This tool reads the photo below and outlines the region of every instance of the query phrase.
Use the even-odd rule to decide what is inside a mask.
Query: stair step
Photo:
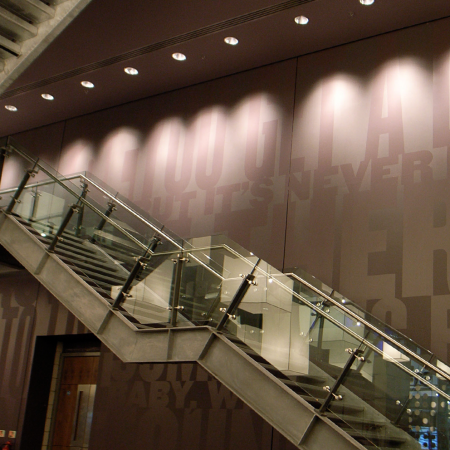
[[[403,444],[407,441],[406,437],[396,436],[389,436],[384,434],[371,431],[356,430],[349,428],[343,428],[341,429],[351,436],[359,442],[367,440],[375,444],[380,443],[399,445]]]
[[[58,241],[56,248],[61,248],[70,250],[75,252],[76,251],[83,253],[87,255],[97,256],[98,258],[98,253],[95,249],[88,246],[84,244],[73,242],[67,241],[63,235],[63,239]],[[39,240],[40,240],[48,245],[52,242],[54,236],[48,235],[46,236],[38,235]]]
[[[106,292],[110,292],[112,287],[116,285],[96,279],[95,279],[85,276],[78,274],[78,276],[82,279],[88,284],[92,286],[97,286],[101,288]]]
[[[109,276],[116,275],[118,279],[126,279],[126,273],[123,271],[119,271],[115,264],[103,265],[102,267],[98,267],[88,263],[77,260],[72,259],[64,256],[58,256],[63,262],[72,267],[76,267],[84,271],[89,271],[95,274]]]
[[[364,407],[358,405],[352,404],[347,403],[342,401],[334,401],[329,405],[328,409],[331,411],[341,415],[346,414],[356,414],[364,412]],[[301,397],[305,399],[309,403],[317,409],[319,409],[323,402],[321,399],[318,399],[309,395],[304,395],[306,396],[301,395]]]
[[[325,377],[310,375],[311,374],[306,374],[296,373],[292,371],[282,371],[288,378],[299,383],[304,383],[304,384],[321,386],[325,385],[327,381]]]
[[[383,428],[389,425],[391,423],[385,419],[385,421],[374,419],[369,419],[364,417],[360,417],[352,415],[341,414],[337,415],[331,412],[327,411],[323,415],[327,417],[334,422],[338,424],[340,423],[358,426],[358,427],[366,425],[370,427]]]
[[[98,265],[103,268],[107,261],[104,257],[89,255],[84,254],[77,251],[73,251],[62,246],[57,246],[54,251],[55,254],[64,256],[71,259],[74,263],[78,261],[82,261],[82,262],[94,265]]]
[[[7,38],[16,42],[21,42],[36,36],[38,32],[37,28],[13,13],[7,10],[0,6],[0,33]]]
[[[43,2],[39,0],[0,0],[0,5],[1,5],[10,11],[26,20],[33,22],[35,24],[48,20],[54,17],[55,13],[54,9],[47,5]]]
[[[2,36],[0,36],[0,58],[5,59],[11,58],[11,57],[15,56],[19,56],[21,50],[20,45],[17,44],[6,38]]]
[[[86,276],[93,280],[101,282],[115,286],[122,286],[125,282],[127,278],[120,276],[112,276],[115,275],[111,273],[108,275],[100,274],[89,270],[85,268],[80,268],[75,265],[71,267],[72,270],[81,276]]]

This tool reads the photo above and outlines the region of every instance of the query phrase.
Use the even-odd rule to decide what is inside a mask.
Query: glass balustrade
[[[59,258],[95,291],[110,303],[112,309],[124,315],[138,327],[209,326],[219,330],[243,351],[287,386],[367,448],[449,449],[449,429],[450,379],[447,366],[426,350],[313,277],[299,271],[283,274],[224,236],[214,236],[184,240],[165,228],[93,176],[86,173],[63,177],[45,164],[28,156],[19,148],[3,167],[16,171],[10,177],[20,188],[2,190],[0,204],[4,211],[11,214],[51,252]],[[26,175],[21,180],[17,175],[17,168]]]

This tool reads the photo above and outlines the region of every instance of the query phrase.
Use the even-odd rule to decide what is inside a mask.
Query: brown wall
[[[90,446],[91,450],[102,450],[112,448],[151,448],[155,450],[186,449],[199,449],[292,450],[296,448],[219,382],[195,364],[123,364],[106,348],[102,348],[97,391],[95,402]],[[41,448],[56,342],[53,338],[40,343],[41,347],[39,351],[35,347],[37,337],[64,336],[83,333],[88,331],[73,315],[29,274],[23,270],[0,277],[0,361],[0,430],[17,430],[17,438],[12,440],[17,450]],[[35,384],[33,392],[29,394],[30,372]],[[0,437],[0,446],[9,439]]]
[[[29,274],[23,270],[0,276],[0,303],[1,307],[0,328],[0,429],[7,432],[11,430],[20,431],[22,426],[27,398],[27,391],[36,336],[48,336],[86,333],[87,329],[57,300]],[[0,445],[8,440],[0,438]]]
[[[275,431],[260,417],[226,388],[196,364],[123,364],[110,352],[105,349],[102,354],[90,444],[90,449],[97,450],[112,448],[128,448],[160,450],[208,450],[213,448],[219,450],[234,449],[257,450],[290,450],[295,448]]]

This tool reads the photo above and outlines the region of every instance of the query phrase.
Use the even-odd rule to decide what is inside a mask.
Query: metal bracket
[[[360,356],[360,352],[358,349],[354,349],[348,348],[344,350],[351,355],[354,355],[355,359],[356,359],[361,362],[363,362],[365,361],[365,357],[364,356]]]
[[[243,274],[239,274],[240,277],[247,280],[247,282],[251,285],[257,286],[258,285],[255,277],[251,277],[248,275]]]
[[[323,390],[324,390],[331,394],[334,398],[334,400],[341,401],[343,398],[343,396],[339,394],[338,395],[332,392],[330,386],[323,386]]]
[[[178,264],[180,262],[189,263],[190,261],[188,257],[177,257],[179,258],[174,258],[170,260],[175,264]]]

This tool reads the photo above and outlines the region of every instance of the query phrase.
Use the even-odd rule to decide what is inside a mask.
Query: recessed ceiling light
[[[371,5],[373,4],[375,0],[359,0],[362,5]]]
[[[5,105],[5,108],[10,111],[14,112],[18,111],[17,107],[16,107],[12,105]]]
[[[173,53],[172,56],[175,60],[182,61],[186,60],[186,55],[176,52],[178,53]]]
[[[129,74],[130,75],[138,75],[138,70],[132,67],[128,67],[124,69],[125,73]]]
[[[226,37],[224,40],[225,43],[231,45],[237,45],[239,42],[237,38],[233,37]]]
[[[82,81],[81,84],[83,86],[90,89],[94,88],[94,84],[92,82],[88,81]]]
[[[43,93],[42,95],[41,93],[41,97],[46,100],[50,101],[54,100],[54,96],[51,96],[53,95],[47,93]]]
[[[297,16],[294,20],[297,25],[306,25],[309,21],[309,19],[305,16]]]
[[[296,16],[294,20],[297,24],[301,25],[305,25],[308,24],[309,20],[307,17],[303,16]]]

